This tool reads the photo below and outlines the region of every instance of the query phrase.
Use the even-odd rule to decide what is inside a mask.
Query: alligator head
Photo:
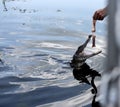
[[[93,35],[89,35],[87,41],[86,39],[85,43],[80,46],[79,46],[77,50],[73,56],[73,59],[71,61],[70,66],[73,68],[79,69],[85,62],[87,59],[96,55],[97,55],[103,51],[94,52],[96,53],[86,54],[84,51],[84,50],[89,42],[92,36]]]

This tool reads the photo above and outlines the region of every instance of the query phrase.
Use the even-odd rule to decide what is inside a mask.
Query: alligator
[[[90,54],[86,54],[84,51],[84,50],[89,42],[92,36],[93,35],[89,35],[86,41],[85,40],[85,44],[84,42],[83,44],[79,46],[77,50],[73,56],[73,58],[70,63],[70,66],[73,68],[80,69],[80,67],[84,64],[87,59],[96,55],[97,55],[102,52],[101,50]]]

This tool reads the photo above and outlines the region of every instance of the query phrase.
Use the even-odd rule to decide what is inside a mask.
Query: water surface
[[[81,84],[76,80],[74,78],[72,72],[72,68],[70,68],[69,63],[74,53],[79,45],[83,43],[91,32],[91,22],[93,13],[95,9],[97,9],[96,5],[92,4],[88,7],[89,1],[87,5],[85,1],[64,1],[46,0],[42,1],[36,0],[3,0],[0,4],[0,50],[1,58],[4,63],[0,65],[0,106],[3,107],[40,107],[59,107],[63,106],[68,107],[85,107],[90,107],[93,96],[91,93],[91,86],[87,84]],[[87,63],[93,68],[97,70],[102,73],[104,70],[104,60],[106,55],[105,52],[105,30],[106,22],[97,22],[97,33],[96,31],[97,39],[97,49],[101,49],[103,53],[88,60]],[[96,48],[94,49],[91,48],[91,42],[88,46],[87,51],[90,52],[96,51]],[[100,84],[100,78],[96,78],[95,82],[98,88]],[[104,5],[103,1],[98,3],[100,4],[100,8]],[[96,3],[95,0],[91,0],[91,4],[92,2]]]

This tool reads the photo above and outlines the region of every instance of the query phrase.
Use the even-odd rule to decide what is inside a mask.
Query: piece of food
[[[92,37],[92,47],[93,47],[97,46],[95,44],[95,40],[96,36],[94,34]]]

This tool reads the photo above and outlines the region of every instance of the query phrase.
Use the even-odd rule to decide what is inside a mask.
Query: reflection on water
[[[96,101],[96,93],[93,97],[92,103],[92,107],[101,107],[101,106],[100,102]]]
[[[100,79],[96,77],[91,73],[98,71],[103,72],[104,64],[103,62],[106,55],[105,52],[106,48],[102,45],[105,44],[103,27],[102,23],[98,23],[98,29],[102,31],[97,33],[97,47],[103,50],[101,54],[97,56],[87,60],[87,65],[91,71],[87,73],[86,70],[82,75],[77,73],[80,82],[88,83],[86,84],[79,84],[75,81],[72,73],[72,69],[69,65],[70,60],[71,61],[73,53],[75,52],[77,46],[82,43],[87,37],[89,31],[91,27],[90,20],[85,14],[90,17],[90,12],[84,14],[85,16],[82,16],[83,14],[79,14],[79,7],[64,7],[54,6],[54,8],[47,2],[49,4],[43,4],[49,6],[44,7],[40,0],[3,0],[0,8],[1,12],[0,19],[0,56],[0,91],[0,107],[57,107],[61,106],[70,107],[79,107],[83,106],[91,105],[92,99],[94,104],[93,95],[90,90],[91,90],[95,93],[97,92],[95,86],[98,88],[100,85]],[[94,52],[94,49],[90,49],[91,45],[88,45],[87,52]],[[96,83],[94,87],[94,82]]]

